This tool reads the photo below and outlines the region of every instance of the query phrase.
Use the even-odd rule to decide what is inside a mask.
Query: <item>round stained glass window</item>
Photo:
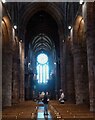
[[[38,55],[37,60],[40,64],[45,64],[48,60],[48,56],[46,54],[42,53]]]

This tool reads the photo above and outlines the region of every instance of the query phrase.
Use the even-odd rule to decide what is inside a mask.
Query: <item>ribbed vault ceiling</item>
[[[38,12],[32,16],[27,25],[26,31],[27,29],[27,35],[29,39],[29,42],[34,53],[38,53],[40,50],[40,52],[43,51],[48,52],[53,51],[51,50],[55,47],[53,46],[57,46],[57,49],[59,45],[58,32],[58,28],[56,22],[54,20],[47,12],[44,11],[40,11]]]
[[[50,51],[52,48],[53,44],[49,37],[44,34],[40,33],[39,35],[35,37],[32,43],[32,50],[36,52],[40,50],[45,51]]]

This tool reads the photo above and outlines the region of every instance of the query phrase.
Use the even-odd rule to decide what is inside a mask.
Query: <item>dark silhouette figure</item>
[[[49,99],[48,92],[46,92],[46,95],[45,93],[43,101],[44,105],[44,115],[48,115],[48,107]]]

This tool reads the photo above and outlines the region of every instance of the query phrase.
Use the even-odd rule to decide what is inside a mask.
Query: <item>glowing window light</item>
[[[45,68],[46,76],[46,80],[50,79],[49,78],[49,69],[47,68],[49,68],[47,64],[45,64]]]
[[[43,65],[43,82],[44,84],[46,79],[45,76],[46,76],[45,73],[46,75],[45,69],[45,65]]]
[[[37,79],[39,84],[45,83],[43,84],[45,84],[49,81],[47,81],[49,78],[49,71],[48,60],[48,56],[42,53],[41,55],[40,53],[37,57],[37,68],[36,66],[37,72]]]
[[[43,52],[42,54],[38,55],[37,60],[40,64],[45,64],[48,60],[47,54],[46,56]]]
[[[39,78],[39,82],[42,83],[42,66],[40,66]]]

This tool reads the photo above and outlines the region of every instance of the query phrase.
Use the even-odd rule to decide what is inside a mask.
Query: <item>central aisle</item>
[[[48,111],[48,115],[44,115],[44,106],[43,105],[41,106],[42,103],[38,103],[41,105],[38,106],[37,119],[38,120],[42,120],[40,119],[45,120],[49,120],[47,119],[52,120],[52,117],[49,110]]]

